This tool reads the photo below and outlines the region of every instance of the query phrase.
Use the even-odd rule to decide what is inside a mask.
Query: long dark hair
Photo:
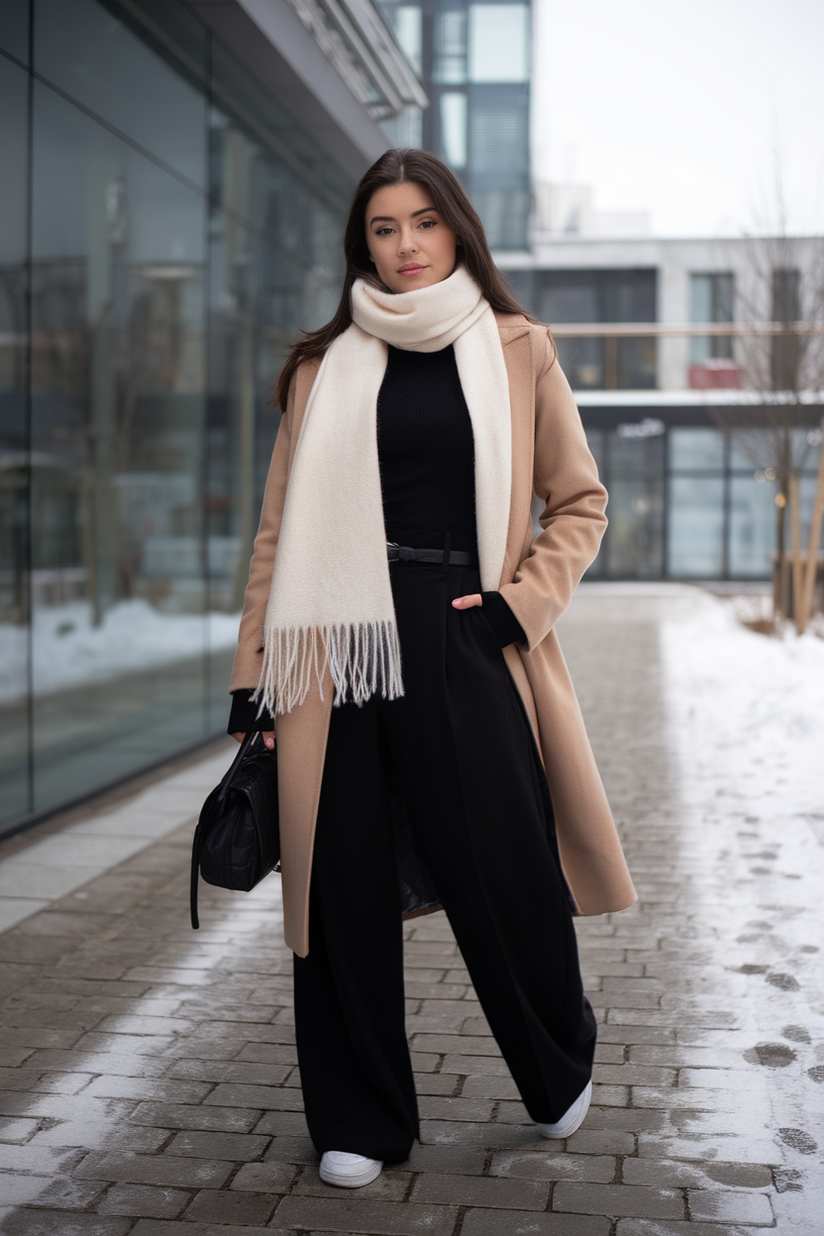
[[[358,186],[349,213],[343,241],[346,267],[341,298],[336,313],[326,325],[305,335],[293,345],[277,381],[274,403],[285,411],[289,387],[297,367],[303,360],[323,354],[329,346],[351,323],[350,293],[355,280],[362,278],[383,288],[371,265],[366,236],[366,210],[373,195],[381,188],[409,182],[417,184],[428,193],[441,218],[461,240],[464,266],[475,280],[493,309],[503,313],[524,315],[531,323],[538,320],[520,305],[492,259],[481,221],[458,180],[447,166],[427,151],[400,148],[387,150],[363,176]]]

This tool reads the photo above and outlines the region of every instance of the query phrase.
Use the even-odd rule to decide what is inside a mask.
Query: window
[[[570,270],[538,271],[535,275],[533,305],[537,316],[548,323],[651,322],[656,320],[657,274],[655,270],[627,269],[623,270]],[[557,339],[561,365],[575,389],[653,389],[656,384],[657,349],[655,339],[649,337],[599,338],[585,337]]]
[[[530,66],[530,9],[528,5],[508,4],[473,4],[469,10],[469,78],[474,83],[515,83],[528,81]]]
[[[466,39],[467,16],[465,10],[452,9],[435,14],[434,29],[434,46],[433,81],[437,83],[450,84],[463,84],[466,80],[466,58],[467,54]]]
[[[467,159],[467,98],[464,93],[451,91],[441,94],[440,101],[441,140],[444,159],[454,169],[462,169],[466,167]]]
[[[800,294],[800,271],[796,269],[776,268],[772,275],[772,321],[785,328],[797,322],[801,317]],[[774,390],[793,391],[798,390],[800,375],[799,370],[801,354],[798,335],[788,333],[772,338],[772,381]]]
[[[733,321],[734,280],[732,273],[695,273],[690,275],[690,321],[694,323],[720,323]],[[690,358],[692,365],[704,365],[709,359],[732,359],[732,341],[730,336],[701,336],[691,338]]]

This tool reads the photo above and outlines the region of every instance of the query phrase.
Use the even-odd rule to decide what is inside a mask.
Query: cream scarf
[[[288,712],[305,700],[315,677],[321,686],[327,665],[334,683],[336,704],[351,700],[361,704],[378,691],[389,700],[402,695],[401,657],[388,569],[376,435],[377,398],[387,363],[387,343],[410,351],[433,352],[454,344],[458,372],[470,415],[474,438],[478,548],[482,588],[497,590],[503,566],[510,504],[511,438],[509,388],[501,343],[494,315],[477,284],[462,266],[445,280],[425,288],[392,295],[358,279],[352,290],[352,324],[326,351],[308,399],[288,484],[264,629],[264,663],[254,699],[273,714]]]

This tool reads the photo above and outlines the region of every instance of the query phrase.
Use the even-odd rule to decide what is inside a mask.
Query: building
[[[824,245],[822,238],[658,239],[646,234],[643,218],[604,219],[593,213],[588,195],[575,188],[539,195],[540,214],[529,253],[496,253],[496,258],[522,302],[553,328],[561,361],[576,393],[588,437],[610,495],[610,526],[590,578],[737,580],[770,579],[781,521],[788,546],[792,512],[784,513],[791,472],[799,477],[801,545],[806,545],[816,485],[824,396]]]
[[[5,0],[0,7],[0,658],[0,832],[194,745],[226,726],[228,674],[246,570],[278,416],[267,403],[288,339],[328,319],[338,298],[340,231],[356,180],[389,143],[385,129],[422,110],[427,97],[385,22],[367,0],[222,0]]]
[[[447,163],[463,183],[482,219],[491,247],[506,250],[527,250],[530,212],[530,145],[531,5],[520,0],[473,2],[469,0],[378,0],[400,43],[418,72],[430,99],[430,107],[417,115],[403,133],[393,128],[393,141],[427,149]]]

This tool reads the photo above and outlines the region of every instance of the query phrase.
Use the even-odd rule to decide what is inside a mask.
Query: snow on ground
[[[795,812],[805,814],[814,822],[819,816],[824,841],[824,640],[809,632],[798,639],[789,623],[782,639],[753,632],[738,622],[739,600],[718,598],[696,589],[690,611],[660,626],[661,651],[671,708],[693,745],[692,751],[681,747],[686,782],[693,758],[723,763],[730,779],[765,776],[764,792],[777,790]]]
[[[205,615],[163,614],[141,599],[119,603],[106,614],[100,626],[93,626],[90,604],[80,601],[36,610],[32,630],[33,681],[36,696],[153,668],[210,651],[231,649],[236,643],[240,615],[216,613]],[[9,624],[0,624],[0,703],[11,702],[25,696],[28,688],[28,628]]]

